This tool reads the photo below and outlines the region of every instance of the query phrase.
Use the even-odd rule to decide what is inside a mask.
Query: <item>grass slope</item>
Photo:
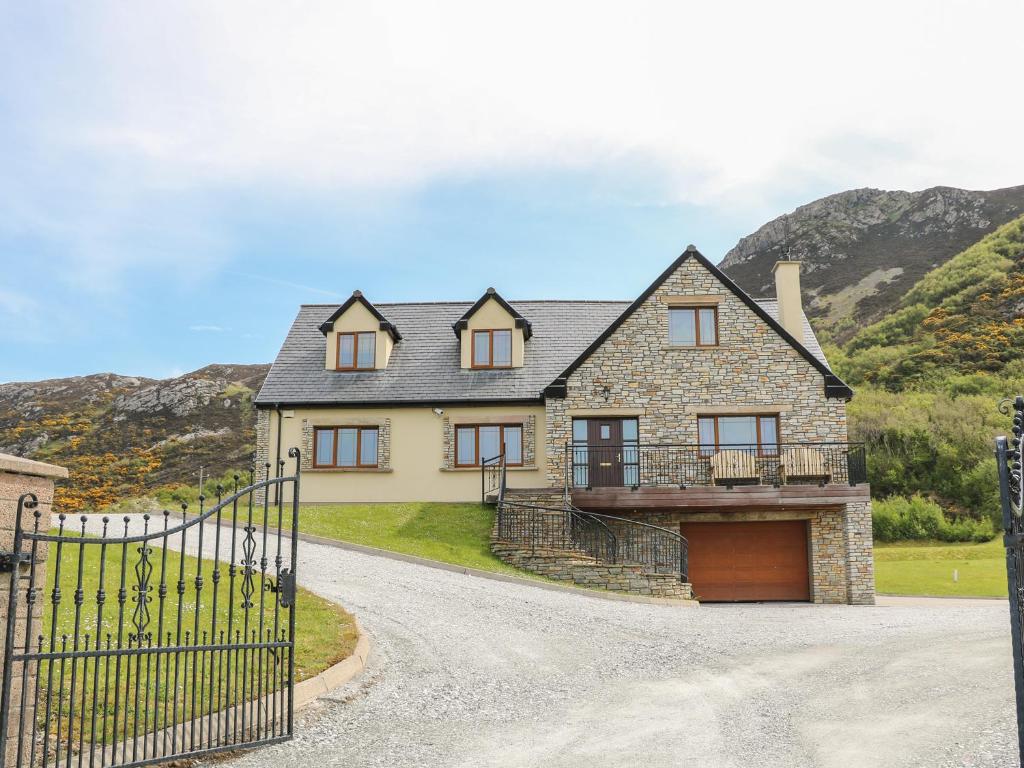
[[[212,663],[227,665],[227,653],[214,660],[212,653],[163,654],[159,676],[152,655],[148,665],[138,657],[126,657],[121,666],[121,686],[115,686],[116,662],[101,661],[98,671],[92,659],[76,663],[75,711],[72,724],[75,735],[85,722],[85,741],[94,739],[91,720],[94,679],[98,684],[95,741],[109,741],[114,734],[115,703],[118,714],[118,739],[132,738],[135,712],[140,714],[138,735],[170,722],[173,716],[178,722],[228,705],[226,686],[217,697],[210,688]],[[129,639],[135,607],[135,566],[138,544],[128,546],[124,620],[119,625],[117,596],[122,547],[108,546],[103,578],[106,600],[99,625],[95,597],[100,586],[101,560],[99,546],[87,545],[82,559],[79,546],[63,544],[59,585],[63,597],[56,613],[56,649],[61,649],[63,635],[71,635],[75,622],[74,596],[80,562],[84,600],[80,622],[81,647],[95,648],[98,633],[103,647],[116,645],[120,625],[126,647],[139,647],[138,641]],[[351,654],[357,641],[354,618],[337,605],[300,588],[297,601],[295,654],[296,680],[308,678]],[[153,545],[152,560],[150,617],[143,645],[156,645],[159,622],[158,586],[164,569],[168,586],[163,626],[165,644],[176,644],[180,629],[181,641],[196,630],[194,579],[199,562],[193,556],[184,557],[184,577],[187,587],[182,600],[180,623],[176,587],[182,563],[181,554],[167,549],[166,564],[162,564],[162,550]],[[199,635],[204,640],[212,630],[219,636],[227,629],[230,610],[234,629],[242,629],[239,588],[236,581],[234,605],[229,605],[227,568],[222,564],[215,625],[212,621],[212,563],[204,559]],[[61,727],[66,739],[68,714],[71,706],[71,662],[64,662],[62,679],[60,662],[54,662],[52,674],[46,661],[40,668],[40,717],[45,719],[45,692],[49,681],[53,692],[50,733],[57,733],[58,712],[63,713]],[[42,603],[44,650],[48,650],[54,617],[50,597],[57,553],[53,548],[46,587],[39,592]],[[260,602],[261,584],[257,573],[254,608],[250,610],[250,635],[258,626],[261,605],[266,628],[274,627],[273,601]],[[190,693],[194,689],[185,682],[198,663],[202,694],[193,706]],[[269,654],[264,654],[264,671],[271,670]],[[180,679],[175,683],[173,667],[176,660]],[[249,658],[253,670],[258,668],[259,658]],[[236,653],[230,663],[237,668],[240,658]],[[263,686],[272,678],[267,672]],[[136,693],[136,680],[142,681]]]
[[[934,543],[887,545],[875,544],[875,566],[876,588],[879,593],[934,596],[989,597],[1005,597],[1007,593],[1005,557],[1001,539],[981,544],[946,544]],[[958,582],[953,581],[953,570],[958,571]]]
[[[492,507],[480,504],[415,502],[416,503],[352,504],[302,507],[300,511],[300,530],[304,533],[365,545],[453,564],[490,571],[520,575],[524,573],[502,562],[489,551],[489,540],[494,514]]]
[[[829,349],[830,358],[838,373],[850,384],[872,383],[894,390],[943,384],[948,376],[1003,371],[1024,361],[1024,322],[1019,315],[1024,298],[1024,215],[1004,225],[923,276],[884,319],[858,331],[841,349]]]

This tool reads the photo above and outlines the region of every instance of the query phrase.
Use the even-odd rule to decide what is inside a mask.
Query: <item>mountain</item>
[[[959,393],[979,392],[986,388],[998,391],[1024,372],[1024,215],[995,230],[922,277],[891,308],[884,318],[859,330],[830,356],[833,364],[849,384],[875,383],[893,391],[912,388],[945,389]]]
[[[208,477],[248,467],[255,442],[253,399],[269,369],[269,365],[211,365],[179,377],[161,380],[107,373],[34,382],[0,384],[0,451],[68,466],[71,478],[57,490],[58,506],[65,512],[101,508],[112,502],[166,485],[197,482],[200,465]]]
[[[740,240],[719,264],[727,274],[755,297],[773,294],[772,265],[786,256],[803,262],[802,284],[807,312],[826,338],[847,341],[863,326],[883,318],[926,273],[944,263],[992,231],[1024,213],[1024,185],[992,191],[971,191],[942,186],[916,192],[855,189],[822,198],[777,218]]]

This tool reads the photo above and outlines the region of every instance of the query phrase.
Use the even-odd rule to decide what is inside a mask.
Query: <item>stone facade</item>
[[[875,587],[873,565],[872,509],[870,501],[846,505],[844,532],[846,551],[846,576],[849,604],[870,605],[875,603]]]
[[[694,258],[685,260],[609,338],[567,378],[567,397],[546,399],[548,478],[553,485],[563,483],[565,445],[571,438],[573,410],[638,410],[640,443],[698,444],[697,417],[704,408],[764,406],[765,412],[779,412],[780,441],[847,441],[845,401],[824,396],[823,375],[771,327]],[[668,300],[685,295],[718,300],[719,345],[714,347],[673,347],[668,341]]]

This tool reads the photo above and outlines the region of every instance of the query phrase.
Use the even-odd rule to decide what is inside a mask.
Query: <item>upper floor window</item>
[[[671,345],[686,346],[718,346],[718,318],[717,307],[671,307],[669,311],[669,340]]]
[[[505,463],[511,466],[520,466],[523,462],[523,429],[521,423],[508,425],[459,425],[456,429],[456,466],[461,467],[479,466],[483,460],[492,459],[504,453]]]
[[[313,467],[336,467],[373,468],[378,466],[377,450],[378,444],[378,427],[319,427],[314,430],[314,444]]]
[[[512,330],[495,329],[493,330],[472,330],[472,368],[491,368],[512,367]]]
[[[728,450],[732,449],[745,451],[762,456],[774,456],[778,454],[779,444],[779,428],[777,415],[738,415],[734,416],[703,416],[698,418],[699,438],[702,454],[709,455],[720,449]]]
[[[376,332],[343,332],[337,334],[337,370],[370,370],[375,368]]]

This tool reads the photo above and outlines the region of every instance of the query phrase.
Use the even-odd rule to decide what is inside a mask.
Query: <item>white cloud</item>
[[[270,179],[288,185],[408,186],[446,175],[535,167],[582,167],[634,158],[661,168],[679,199],[701,202],[768,191],[796,177],[832,180],[836,189],[854,183],[914,188],[939,182],[986,188],[1021,182],[1021,155],[1015,151],[1024,109],[1014,95],[1019,67],[1015,32],[1024,21],[1024,6],[1013,2],[910,2],[819,3],[519,3],[502,7],[478,2],[444,3],[194,4],[190,7],[116,4],[83,24],[75,76],[86,90],[68,99],[68,112],[46,127],[50,138],[79,150],[128,156],[142,163],[150,183],[172,188],[200,183]]]
[[[219,333],[228,331],[231,329],[216,325],[192,325],[187,329],[193,332],[206,332]]]
[[[0,229],[45,236],[70,266],[60,278],[95,292],[122,290],[119,275],[136,263],[161,267],[172,279],[199,281],[219,272],[231,260],[232,232],[208,201],[231,189],[386,191],[412,190],[435,179],[565,169],[638,168],[658,174],[657,203],[704,203],[720,210],[761,209],[790,194],[862,186],[920,188],[938,183],[987,189],[1024,182],[1024,101],[1016,97],[1024,4],[1008,1],[867,0],[857,4],[802,2],[523,2],[501,6],[488,3],[244,2],[109,5],[56,12],[48,21],[0,27],[0,102],[8,118],[0,126],[6,169],[0,181]],[[16,11],[29,17],[36,5]]]

